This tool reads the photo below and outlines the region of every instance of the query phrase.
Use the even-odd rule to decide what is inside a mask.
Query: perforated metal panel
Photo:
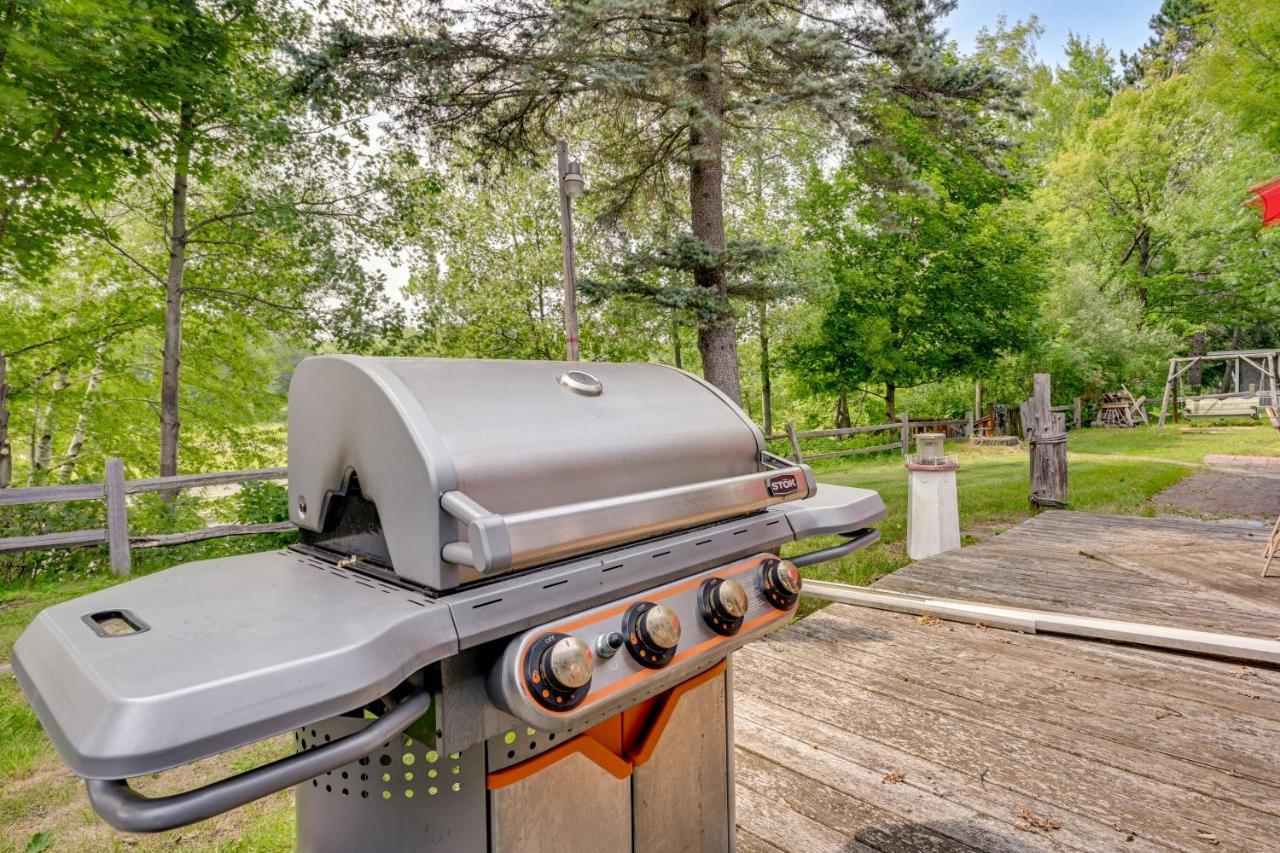
[[[363,758],[297,786],[299,849],[317,853],[371,849],[429,851],[483,851],[487,848],[486,827],[485,757],[483,745],[458,753],[444,754],[404,734]],[[362,719],[342,717],[294,731],[296,749],[305,751],[358,730],[366,724]]]

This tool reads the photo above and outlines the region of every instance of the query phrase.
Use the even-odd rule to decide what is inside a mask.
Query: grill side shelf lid
[[[202,561],[175,567],[51,607],[40,613],[14,645],[13,668],[23,690],[62,757],[77,774],[90,779],[120,779],[161,771],[361,707],[387,694],[424,666],[457,652],[457,636],[447,607],[419,594],[379,582],[290,550]]]

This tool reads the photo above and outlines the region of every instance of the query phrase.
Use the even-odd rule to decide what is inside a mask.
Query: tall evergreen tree
[[[491,0],[456,9],[435,0],[392,5],[384,18],[372,17],[358,5],[324,51],[310,58],[303,85],[376,100],[413,131],[491,152],[530,152],[573,123],[601,129],[601,138],[625,164],[613,186],[621,209],[644,188],[683,169],[690,236],[655,255],[687,272],[707,309],[697,332],[704,375],[736,401],[740,395],[734,318],[729,308],[724,203],[725,151],[740,135],[767,133],[778,111],[802,109],[843,131],[852,145],[866,148],[882,140],[877,120],[885,103],[901,104],[940,130],[974,130],[973,110],[952,108],[957,101],[1000,107],[1008,94],[990,67],[969,66],[949,59],[936,22],[955,6],[952,0],[855,0],[812,5],[776,0],[742,3],[735,0],[584,0]]]

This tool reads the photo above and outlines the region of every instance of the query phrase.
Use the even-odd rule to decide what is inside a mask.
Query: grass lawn
[[[91,813],[80,782],[68,773],[42,732],[11,675],[0,676],[0,851],[99,849],[265,851],[294,849],[292,797],[288,792],[196,826],[156,836],[124,836],[109,829]],[[1068,444],[1071,509],[1118,514],[1152,514],[1151,497],[1193,471],[1205,454],[1280,455],[1280,444],[1270,426],[1173,427],[1167,429],[1087,430],[1070,433]],[[896,452],[847,460],[823,460],[815,466],[819,481],[876,489],[889,507],[879,544],[843,560],[805,570],[809,577],[864,584],[905,565],[906,473]],[[948,449],[960,458],[958,478],[962,530],[966,544],[995,534],[1029,516],[1027,454],[1023,448],[971,448],[958,442]],[[0,586],[0,661],[8,661],[13,641],[41,608],[117,582],[104,574],[47,577],[38,582]],[[279,738],[138,783],[148,793],[173,792],[273,759],[288,749],[287,738]],[[137,568],[142,572],[238,549],[259,550],[268,546],[248,540],[149,553]],[[785,554],[837,544],[834,537],[789,547]],[[805,614],[819,605],[804,602]]]

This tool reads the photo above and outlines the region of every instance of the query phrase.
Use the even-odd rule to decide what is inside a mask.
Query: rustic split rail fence
[[[0,554],[32,551],[107,545],[111,571],[117,575],[126,576],[131,572],[132,549],[178,545],[231,536],[292,532],[294,525],[289,521],[254,524],[223,524],[185,532],[131,536],[128,527],[127,495],[179,490],[286,478],[288,470],[284,467],[125,480],[122,460],[110,458],[106,462],[103,483],[26,487],[0,489],[0,507],[94,500],[106,502],[106,527],[23,536],[0,538]]]
[[[922,431],[944,431],[948,436],[969,438],[974,434],[973,414],[969,411],[964,419],[911,421],[906,413],[901,415],[897,421],[875,425],[806,431],[797,431],[792,423],[788,422],[784,433],[765,437],[766,442],[787,440],[790,447],[789,459],[798,463],[816,460],[899,449],[903,455],[909,455],[911,436]],[[880,444],[848,448],[832,451],[804,454],[800,443],[802,439],[829,438],[843,438],[879,432],[896,432],[895,440]]]

